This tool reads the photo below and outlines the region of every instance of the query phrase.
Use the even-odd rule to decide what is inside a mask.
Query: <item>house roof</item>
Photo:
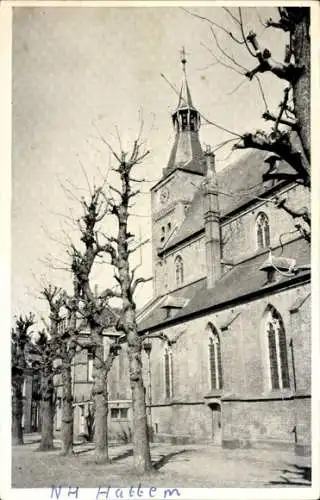
[[[168,318],[165,311],[160,307],[155,307],[139,324],[139,330],[143,331],[151,329],[164,327],[173,321],[186,318],[209,309],[222,309],[230,304],[238,301],[247,296],[262,293],[267,293],[273,289],[279,288],[285,284],[289,286],[293,282],[298,279],[308,279],[311,272],[307,269],[302,270],[296,275],[289,276],[277,273],[277,282],[269,282],[267,278],[267,274],[259,269],[265,260],[269,250],[265,250],[257,253],[251,258],[241,262],[225,273],[211,290],[207,288],[207,282],[206,278],[202,279],[187,286],[170,293],[169,295],[179,296],[188,300],[185,306],[177,311],[172,317]],[[304,265],[310,263],[310,245],[303,239],[297,239],[284,245],[282,251],[280,246],[273,250],[273,255],[278,256],[282,253],[283,256],[289,258],[295,258],[298,266]]]
[[[120,309],[106,305],[101,314],[99,318],[100,323],[105,325],[105,328],[109,328],[114,327],[117,323],[119,319],[120,311]],[[89,329],[88,323],[86,319],[84,319],[81,323],[78,329],[82,332]]]
[[[262,176],[269,169],[264,161],[269,154],[264,151],[252,150],[244,155],[235,163],[228,166],[221,171],[217,173],[218,186],[219,192],[219,205],[221,218],[227,216],[257,197],[269,191],[275,185],[272,181],[262,182]],[[204,229],[203,187],[200,186],[195,195],[182,224],[173,238],[169,240],[167,244],[162,250],[162,252],[172,248],[200,231]],[[291,168],[285,161],[279,162],[278,171],[284,173],[293,173]]]

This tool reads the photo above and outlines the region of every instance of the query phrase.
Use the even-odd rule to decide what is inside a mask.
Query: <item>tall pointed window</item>
[[[210,380],[210,385],[211,390],[222,389],[223,385],[222,372],[221,347],[218,333],[215,327],[211,323],[209,325],[211,332],[209,339],[209,347],[208,345],[209,353],[209,358]]]
[[[269,220],[266,214],[262,212],[260,212],[257,217],[256,222],[256,228],[257,244],[258,248],[262,248],[267,247],[270,245],[270,235]]]
[[[175,259],[175,266],[176,282],[176,286],[179,287],[183,284],[184,280],[184,275],[183,260],[181,256],[179,254]]]
[[[286,338],[285,330],[281,316],[275,308],[270,305],[267,310],[266,319],[266,332],[268,343],[269,372],[270,376],[270,382],[271,388],[276,390],[290,388],[288,361]]]
[[[170,349],[166,348],[165,350],[164,357],[164,379],[165,397],[170,400],[173,396],[173,364],[172,353]]]

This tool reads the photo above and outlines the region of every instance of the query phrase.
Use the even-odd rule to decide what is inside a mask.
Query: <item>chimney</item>
[[[221,276],[221,248],[220,225],[219,219],[220,215],[219,210],[218,189],[217,178],[215,168],[215,154],[207,147],[205,152],[206,170],[206,176],[204,184],[204,213],[205,235],[206,262],[207,280],[207,286],[209,289],[214,287],[215,283]]]

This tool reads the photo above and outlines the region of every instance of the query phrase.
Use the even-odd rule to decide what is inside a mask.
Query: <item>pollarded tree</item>
[[[152,469],[146,412],[145,391],[142,374],[142,339],[139,335],[136,318],[136,306],[134,295],[138,285],[145,282],[149,279],[134,276],[136,270],[131,268],[130,255],[137,249],[131,247],[133,235],[130,230],[129,219],[134,198],[139,194],[140,190],[132,188],[135,184],[143,182],[143,179],[137,179],[134,175],[134,171],[143,161],[149,152],[144,150],[140,137],[134,141],[132,150],[128,152],[121,150],[119,154],[115,152],[101,135],[101,140],[108,146],[115,161],[114,171],[118,175],[119,187],[109,186],[114,196],[107,198],[108,214],[117,222],[117,233],[115,237],[103,233],[103,243],[97,242],[97,248],[109,256],[109,260],[114,269],[114,276],[118,284],[118,291],[107,290],[102,294],[103,298],[113,297],[120,298],[122,303],[119,321],[117,327],[127,345],[127,349],[129,365],[129,375],[132,397],[134,467],[138,474]]]
[[[25,316],[20,316],[16,319],[15,326],[11,331],[11,376],[12,398],[12,444],[23,444],[23,431],[22,427],[23,409],[23,386],[25,378],[26,369],[28,368],[29,364],[28,360],[31,341],[29,328],[30,329],[34,323],[34,315],[31,313]]]
[[[287,42],[283,48],[283,61],[278,61],[273,58],[269,47],[260,47],[259,36],[249,27],[245,27],[243,8],[234,9],[224,8],[230,22],[229,26],[222,26],[213,19],[205,18],[195,13],[187,12],[209,23],[218,56],[210,50],[217,62],[241,74],[251,81],[258,82],[266,108],[262,116],[267,121],[274,122],[271,131],[258,130],[243,134],[235,134],[237,142],[234,146],[235,149],[254,148],[272,153],[266,161],[269,165],[269,170],[263,175],[263,181],[272,180],[293,182],[303,185],[306,189],[310,189],[310,160],[311,156],[310,137],[310,7],[278,7],[278,19],[268,19],[262,22],[263,8],[257,9],[260,22],[268,30],[281,30],[287,34]],[[270,73],[285,83],[282,100],[277,111],[272,112],[268,109],[260,77],[266,73]],[[274,198],[274,203],[294,218],[295,224],[307,241],[310,241],[311,219],[309,211],[306,207],[294,207],[288,206],[286,200]],[[225,42],[234,44],[244,50],[243,56],[249,55],[257,63],[252,69],[248,69],[245,62],[234,56],[221,42],[221,33],[225,38]],[[277,168],[279,159],[285,160],[292,168],[292,173],[285,173]]]
[[[102,186],[91,189],[88,200],[82,197],[81,202],[84,214],[78,220],[82,248],[72,245],[68,252],[71,257],[71,271],[73,275],[75,292],[79,298],[79,312],[89,330],[90,339],[80,343],[83,349],[90,349],[93,355],[93,387],[92,391],[95,414],[95,428],[94,432],[95,450],[95,459],[97,463],[103,463],[108,461],[108,445],[107,434],[108,412],[108,374],[112,366],[114,358],[119,354],[120,346],[117,340],[111,342],[108,353],[104,354],[105,349],[103,339],[103,333],[109,326],[112,313],[107,304],[109,296],[109,290],[105,291],[101,296],[96,296],[93,292],[91,284],[91,272],[98,258],[103,256],[108,246],[100,244],[98,237],[101,223],[109,211],[108,201],[102,190]],[[105,313],[109,310],[109,314]]]
[[[48,302],[50,314],[49,315],[50,321],[48,327],[50,334],[51,342],[55,349],[53,356],[52,376],[57,375],[61,376],[62,386],[62,417],[61,428],[62,454],[65,455],[71,454],[73,450],[73,398],[72,385],[71,364],[76,354],[78,342],[77,343],[78,333],[77,328],[79,297],[76,287],[74,296],[68,297],[64,290],[56,286],[49,285],[43,289],[42,294]],[[65,307],[68,317],[64,318],[62,312]]]

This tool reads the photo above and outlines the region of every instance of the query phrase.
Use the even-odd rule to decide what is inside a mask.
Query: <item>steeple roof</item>
[[[186,60],[184,57],[181,61],[183,65],[183,76],[179,97],[177,109],[184,109],[189,108],[195,110],[195,109],[193,105],[190,91],[187,78],[186,69]]]
[[[183,74],[182,82],[178,102],[176,109],[172,115],[172,119],[176,134],[170,155],[167,167],[164,171],[164,177],[177,168],[204,175],[205,173],[205,167],[202,148],[199,140],[200,114],[194,106],[192,100],[186,73],[186,57],[184,47],[181,52],[181,59]]]

